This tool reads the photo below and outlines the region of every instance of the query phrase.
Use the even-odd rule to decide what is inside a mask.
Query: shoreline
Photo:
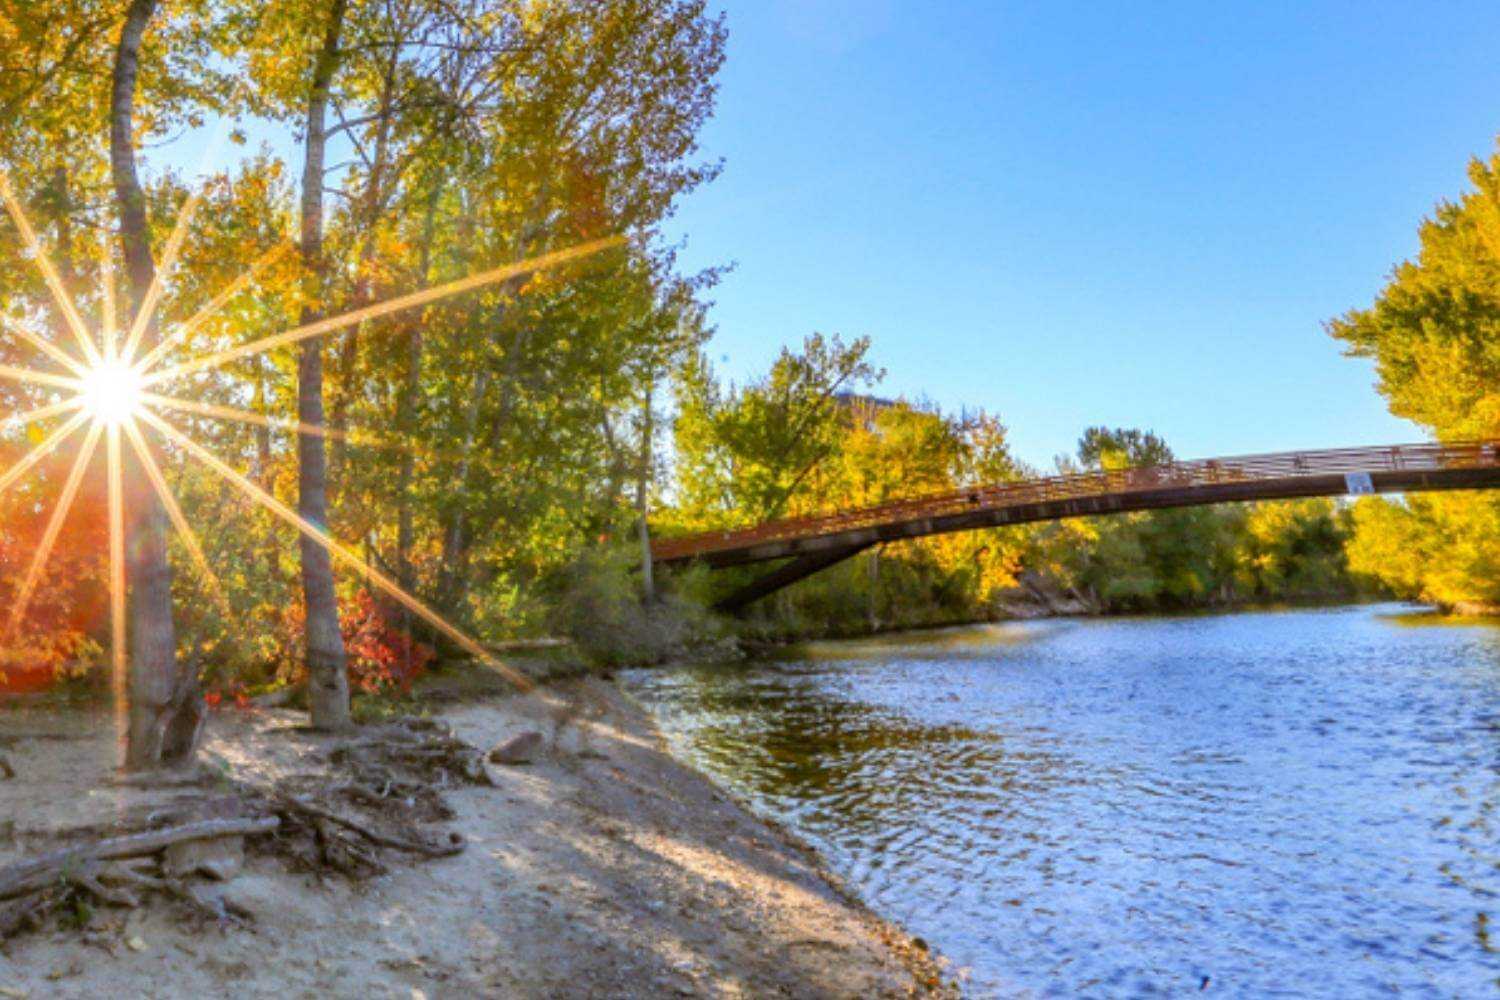
[[[845,904],[876,925],[882,942],[895,950],[916,981],[928,987],[929,991],[918,995],[941,997],[957,997],[961,994],[953,973],[942,956],[925,939],[912,934],[896,920],[880,913],[862,899],[846,880],[832,870],[822,852],[780,820],[759,814],[753,805],[721,784],[711,775],[674,753],[667,738],[644,705],[614,680],[604,682],[650,726],[660,751],[681,768],[711,786],[717,794],[781,841],[784,847],[802,859],[831,892]]]
[[[894,997],[955,995],[935,956],[903,930],[857,901],[809,846],[783,827],[760,818],[676,755],[644,708],[612,682],[584,678],[551,688],[577,708],[576,718],[561,726],[537,700],[518,696],[438,704],[434,709],[463,739],[483,748],[529,728],[549,738],[534,764],[496,769],[499,787],[457,787],[444,791],[468,848],[456,857],[399,867],[364,883],[312,879],[252,851],[239,875],[211,888],[256,915],[252,927],[221,930],[185,925],[168,905],[102,909],[90,917],[87,932],[53,925],[0,946],[0,987],[7,998],[99,995],[377,997],[704,996]],[[13,821],[0,839],[0,866],[31,854],[122,807],[126,792],[112,776],[113,735],[107,714],[35,708],[6,714],[7,750],[19,776],[0,784],[0,813]],[[204,758],[236,776],[282,780],[326,752],[327,739],[303,730],[295,712],[216,712]]]
[[[967,627],[1070,619],[1095,620],[1160,619],[1325,608],[1350,607],[1393,603],[1411,605],[1413,614],[1429,614],[1462,622],[1469,619],[1482,620],[1496,616],[1483,610],[1444,611],[1436,606],[1397,598],[1355,596],[1295,600],[1234,602],[1193,607],[1142,611],[1098,611],[1082,606],[1049,607],[1041,604],[1009,605],[999,613],[988,617],[966,617],[906,623],[894,622],[842,631],[811,632],[786,636],[742,638],[737,641],[745,657],[768,655],[805,643],[857,640],[907,633],[918,633]]]

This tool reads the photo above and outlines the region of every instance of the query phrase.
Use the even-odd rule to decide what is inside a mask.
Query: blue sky
[[[1019,457],[1044,466],[1093,422],[1155,428],[1183,457],[1421,439],[1420,429],[1387,415],[1366,363],[1343,358],[1321,322],[1372,299],[1393,264],[1416,251],[1416,226],[1438,200],[1461,191],[1468,157],[1488,154],[1500,129],[1500,6],[1435,3],[993,3],[950,0],[732,0],[724,4],[731,33],[718,113],[704,135],[703,154],[725,159],[724,176],[685,202],[672,231],[687,238],[687,265],[737,264],[716,293],[714,358],[725,375],[741,379],[763,371],[781,347],[815,330],[873,337],[875,360],[889,371],[881,394],[928,398],[947,408],[984,407],[1006,419]]]

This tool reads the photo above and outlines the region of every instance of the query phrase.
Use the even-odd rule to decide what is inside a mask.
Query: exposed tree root
[[[234,866],[238,866],[239,839],[265,854],[317,875],[335,874],[356,881],[386,873],[391,854],[432,860],[461,853],[466,845],[458,833],[431,834],[430,824],[454,817],[441,791],[462,784],[493,784],[482,752],[457,738],[445,724],[423,719],[404,719],[369,728],[329,749],[326,769],[294,776],[273,789],[238,785],[230,794],[184,796],[167,808],[133,813],[102,829],[74,829],[66,836],[83,842],[0,869],[0,940],[43,925],[52,916],[72,917],[82,927],[92,912],[100,907],[137,908],[154,896],[176,900],[187,917],[222,926],[251,920],[251,915],[228,900],[201,895],[189,881],[199,870],[213,875],[217,869],[196,859],[197,849],[180,847],[194,842],[235,841]],[[152,786],[193,784],[193,775],[179,772]],[[189,850],[186,865],[174,861],[173,851]]]
[[[151,855],[177,843],[269,832],[281,824],[276,816],[258,815],[229,819],[216,819],[107,839],[79,847],[65,849],[0,869],[0,900],[42,890],[58,882],[92,870],[102,861]]]
[[[39,888],[23,892],[0,904],[0,941],[24,931],[39,929],[53,913],[71,913],[78,924],[85,924],[92,909],[102,906],[134,909],[140,907],[150,893],[158,893],[183,903],[186,916],[221,927],[253,921],[253,915],[229,901],[204,899],[185,879],[166,876],[157,857],[138,857],[106,864],[95,858],[84,858],[77,868],[64,868],[55,872],[55,878]],[[277,817],[258,817],[261,830],[274,828]]]
[[[435,720],[405,718],[367,729],[359,738],[342,743],[332,751],[331,760],[348,774],[350,780],[336,791],[352,804],[384,812],[393,807],[427,823],[451,819],[452,813],[441,793],[446,789],[461,784],[494,784],[481,751],[457,738],[449,727]]]
[[[315,825],[322,823],[332,824],[351,832],[373,845],[433,858],[451,856],[461,852],[465,846],[462,836],[451,832],[445,844],[431,844],[382,834],[368,825],[294,797],[282,796],[275,803],[279,811],[290,811],[311,818]]]

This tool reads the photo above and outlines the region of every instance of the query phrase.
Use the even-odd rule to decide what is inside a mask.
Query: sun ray
[[[2,493],[58,446],[62,441],[88,419],[88,414],[81,410],[36,446],[0,477],[0,493]]]
[[[7,633],[13,637],[24,618],[28,605],[78,491],[84,473],[94,454],[103,426],[100,422],[93,422],[90,427],[84,442],[70,471],[58,501],[11,608]]]
[[[142,402],[207,417],[237,421],[277,430],[344,440],[356,445],[413,450],[409,444],[366,431],[344,431],[294,420],[271,417],[248,410],[146,392],[140,396]]]
[[[82,376],[88,370],[86,366],[79,363],[70,355],[49,341],[20,327],[8,324],[5,328],[6,331],[20,338],[78,376]]]
[[[169,487],[161,470],[134,421],[129,421],[123,425],[132,447],[189,554],[191,559],[227,622],[232,622],[233,614],[219,578],[212,568],[195,533],[192,529]]]
[[[11,415],[0,420],[0,424],[17,427],[44,420],[82,407],[82,401],[76,397]]]
[[[44,250],[12,187],[7,173],[0,169],[0,196],[42,275],[65,321],[73,333],[88,363],[97,364],[101,359],[71,298],[63,286],[59,275]],[[78,362],[52,345],[42,349],[74,371],[81,373]],[[32,336],[22,333],[30,340]],[[41,341],[32,341],[40,346]]]
[[[192,220],[203,199],[205,189],[201,187],[190,195],[180,210],[173,230],[163,250],[159,266],[154,269],[153,277],[146,294],[136,310],[130,330],[120,356],[129,363],[139,346],[165,288],[166,275],[173,269]]]
[[[482,663],[503,676],[523,692],[535,687],[527,677],[503,663],[477,642],[399,586],[393,579],[371,566],[333,538],[171,425],[147,410],[139,414],[142,419],[235,485],[275,515],[297,528],[301,533],[326,549],[329,553],[463,648]]]
[[[143,372],[148,370],[158,362],[174,347],[185,340],[200,327],[215,316],[226,304],[247,287],[262,273],[288,253],[292,248],[292,243],[282,241],[258,259],[184,323],[174,329],[136,363],[135,367]]]
[[[120,356],[130,363],[165,287],[165,281],[174,268],[193,219],[207,194],[207,184],[203,183],[191,193],[179,210],[173,229],[164,248],[146,296],[133,319],[130,333]],[[215,159],[229,133],[229,118],[221,117],[203,150],[198,166],[198,174],[204,173]],[[241,80],[235,86],[229,100],[232,105],[244,91],[245,81]],[[259,39],[264,23],[255,35]]]
[[[120,442],[120,424],[109,424],[107,428],[107,486],[109,531],[112,689],[117,729],[122,735],[125,731],[126,695],[126,660],[127,656],[125,538],[123,508],[123,481]],[[134,424],[126,424],[132,431]]]
[[[31,370],[8,365],[0,365],[0,378],[16,381],[75,390],[80,390],[82,386],[82,379]],[[81,369],[84,375],[88,374],[88,369]]]
[[[144,380],[144,385],[153,385],[168,379],[218,366],[230,361],[346,328],[369,320],[497,283],[519,275],[552,267],[600,252],[623,243],[624,237],[616,236],[588,242],[572,248],[542,255],[528,260],[491,269],[448,283],[394,298],[337,316],[318,321],[151,373]]]

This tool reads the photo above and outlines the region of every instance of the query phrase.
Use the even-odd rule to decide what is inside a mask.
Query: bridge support
[[[844,546],[808,553],[798,557],[742,587],[715,605],[715,610],[727,614],[737,614],[750,604],[757,600],[857,554],[870,546],[874,541],[865,541]]]

